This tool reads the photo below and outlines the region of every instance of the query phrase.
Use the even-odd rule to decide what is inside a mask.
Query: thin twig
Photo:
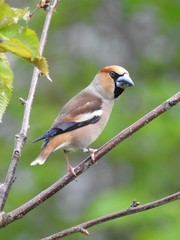
[[[26,141],[28,131],[29,127],[29,122],[31,110],[32,105],[36,88],[38,80],[40,76],[40,71],[35,67],[34,69],[31,83],[27,100],[25,102],[25,106],[23,118],[22,125],[20,132],[21,133],[16,134],[15,143],[15,144],[11,160],[9,167],[4,183],[0,185],[0,212],[3,211],[10,189],[14,181],[16,168],[21,155],[22,149]],[[45,21],[40,41],[40,56],[43,56],[42,55],[47,37],[47,35],[51,20],[54,10],[58,2],[58,0],[54,0],[49,8],[47,8],[47,12]]]
[[[118,218],[130,215],[144,211],[161,206],[163,205],[180,199],[180,192],[176,192],[178,193],[173,194],[155,201],[142,205],[140,205],[136,207],[130,207],[126,209],[116,212],[108,214],[92,220],[90,220],[81,224],[72,227],[54,234],[49,236],[42,239],[40,240],[52,240],[59,239],[66,236],[79,232],[81,232],[82,234],[82,228],[83,230],[83,231],[87,231],[86,229],[98,224],[113,220]]]
[[[177,104],[180,100],[180,91],[173,96],[169,99],[164,102],[157,107],[146,115],[124,130],[103,146],[95,153],[95,161],[93,161],[91,157],[89,157],[79,164],[75,169],[76,174],[77,176],[81,174],[97,161],[104,155],[112,149],[118,144],[143,127],[149,123],[154,119]],[[0,223],[0,227],[1,227],[5,226],[14,221],[21,218],[25,215],[30,211],[45,201],[61,189],[65,187],[68,184],[74,179],[74,176],[70,173],[67,174],[52,185],[30,200],[18,208],[6,214],[5,213],[1,216]]]

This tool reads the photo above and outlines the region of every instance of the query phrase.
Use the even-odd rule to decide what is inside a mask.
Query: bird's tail
[[[46,147],[34,161],[32,161],[30,165],[32,166],[36,165],[40,164],[38,165],[43,165],[51,153],[53,151],[47,148]]]
[[[40,164],[38,165],[43,165],[45,163],[46,159],[43,159],[40,154],[34,161],[32,161],[30,165],[32,166],[36,165]]]

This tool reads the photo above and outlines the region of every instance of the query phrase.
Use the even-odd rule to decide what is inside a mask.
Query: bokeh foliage
[[[0,18],[0,123],[1,123],[3,115],[10,100],[12,91],[13,76],[11,68],[5,53],[8,52],[12,53],[24,59],[38,67],[41,72],[50,79],[48,71],[48,67],[46,59],[40,56],[39,49],[39,41],[37,35],[35,31],[29,28],[19,24],[19,20],[24,20],[30,19],[26,16],[29,16],[29,12],[27,8],[21,9],[16,8],[12,7],[6,3],[2,0],[0,3],[0,13],[1,11]]]
[[[40,144],[32,144],[33,140],[47,130],[65,102],[89,83],[94,76],[98,69],[106,65],[117,64],[127,67],[136,86],[127,90],[117,102],[108,125],[103,133],[92,147],[98,147],[133,122],[179,90],[180,57],[179,52],[180,22],[179,5],[178,1],[159,1],[127,0],[121,1],[95,0],[65,1],[61,0],[52,22],[44,55],[48,61],[53,85],[44,78],[40,79],[33,106],[27,143],[23,151],[16,175],[17,179],[14,184],[5,210],[9,211],[19,206],[44,189],[63,175],[67,169],[62,152],[55,152],[43,167],[29,167],[30,162],[36,157],[40,150]],[[179,146],[180,126],[179,122],[180,110],[178,106],[164,114],[111,151],[100,162],[55,196],[20,220],[13,223],[0,231],[1,238],[17,240],[22,239],[30,240],[37,239],[89,219],[128,207],[134,198],[143,203],[163,197],[179,190]],[[114,239],[139,240],[148,239],[179,240],[179,202],[174,202],[165,206],[149,211],[106,223],[90,229],[90,239]],[[0,174],[2,182],[5,175],[13,147],[14,135],[19,131],[23,113],[23,108],[19,103],[18,98],[22,97],[26,99],[32,73],[32,67],[11,55],[11,63],[14,74],[14,90],[11,102],[4,117],[0,132],[1,163]],[[45,14],[41,9],[34,14],[28,25],[40,35]],[[6,1],[16,7],[22,8],[29,6],[32,11],[38,2],[34,1],[19,1]],[[79,152],[70,154],[72,165],[76,165],[85,155]],[[83,235],[77,234],[68,239],[85,239]]]

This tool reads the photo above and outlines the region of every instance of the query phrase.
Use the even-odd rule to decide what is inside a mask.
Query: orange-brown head
[[[120,66],[114,65],[110,66],[108,66],[101,69],[95,77],[92,83],[91,83],[98,93],[107,99],[114,99],[118,97],[124,90],[126,88],[134,85],[133,81],[131,79],[127,70]]]

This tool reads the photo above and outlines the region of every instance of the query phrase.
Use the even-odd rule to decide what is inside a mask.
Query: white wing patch
[[[98,110],[84,114],[80,115],[80,118],[75,121],[79,121],[78,122],[89,120],[93,118],[95,116],[100,116],[98,117],[102,116],[103,112],[102,109],[100,109]]]

